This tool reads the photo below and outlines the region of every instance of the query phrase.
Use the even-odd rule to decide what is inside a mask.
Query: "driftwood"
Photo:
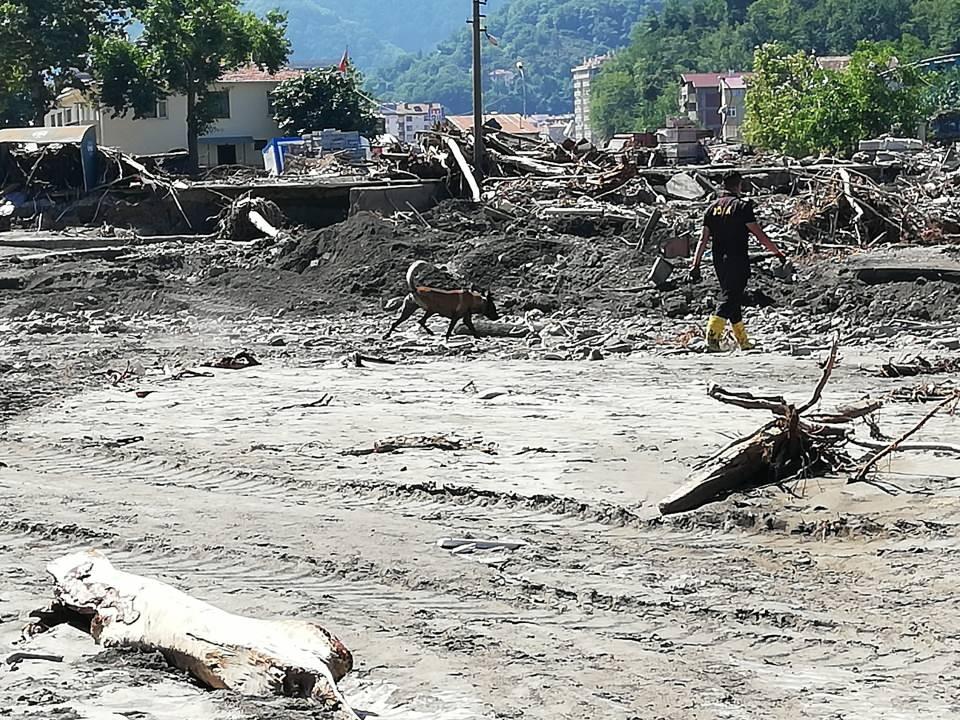
[[[659,508],[664,515],[694,510],[708,503],[724,499],[733,493],[769,485],[782,485],[789,481],[852,469],[856,465],[844,448],[849,444],[877,451],[859,459],[860,470],[848,483],[862,482],[882,458],[898,450],[960,453],[960,446],[947,443],[905,443],[935,415],[951,404],[960,406],[960,391],[953,391],[918,423],[891,444],[882,444],[854,439],[846,426],[854,420],[865,419],[873,431],[878,429],[870,417],[884,405],[880,400],[865,399],[832,412],[808,414],[819,402],[836,364],[838,344],[835,340],[819,381],[809,401],[797,408],[780,396],[759,396],[747,392],[731,391],[715,385],[707,393],[718,401],[744,409],[770,411],[775,418],[748,435],[736,439],[694,467],[696,476],[660,503]]]
[[[711,397],[727,404],[746,409],[771,411],[776,417],[746,437],[739,438],[699,465],[702,472],[661,502],[658,507],[663,515],[689,511],[726,497],[735,492],[807,477],[836,469],[848,463],[849,459],[841,449],[847,438],[845,431],[803,418],[803,414],[818,404],[836,363],[838,344],[835,340],[821,377],[810,399],[798,408],[788,402],[781,396],[757,396],[744,392],[733,392],[714,385],[708,392]]]
[[[447,451],[474,450],[487,454],[493,455],[497,454],[497,449],[495,444],[439,435],[437,436],[400,436],[388,438],[375,442],[372,447],[351,449],[341,451],[341,455],[350,456],[362,456],[397,452],[407,449],[437,449]]]
[[[279,695],[314,699],[339,709],[342,717],[357,718],[336,685],[353,667],[351,652],[333,635],[313,622],[294,620],[266,620],[236,616],[190,596],[160,581],[116,570],[102,553],[92,550],[60,557],[47,566],[55,582],[55,601],[49,609],[34,612],[35,622],[26,631],[31,636],[66,622],[88,632],[98,644],[108,647],[124,646],[158,651],[174,666],[188,672],[211,689],[229,689],[245,695],[258,696]]]

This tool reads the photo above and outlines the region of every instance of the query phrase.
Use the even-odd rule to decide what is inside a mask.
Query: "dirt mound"
[[[497,222],[472,205],[454,201],[442,204],[423,216],[429,226],[360,213],[340,224],[307,234],[281,252],[276,268],[301,274],[299,282],[325,289],[331,310],[351,300],[353,307],[375,298],[382,300],[405,293],[404,275],[410,263],[421,258],[441,269],[418,278],[423,282],[441,287],[475,287],[491,289],[506,311],[545,310],[578,307],[624,315],[644,314],[680,317],[710,313],[720,292],[710,267],[705,268],[703,283],[694,287],[683,280],[686,265],[682,260],[670,283],[657,290],[647,279],[660,242],[669,238],[670,232],[663,229],[653,240],[640,248],[641,230],[632,224],[607,219],[591,220]],[[960,286],[947,282],[889,283],[871,286],[839,273],[837,257],[799,259],[802,281],[793,285],[774,277],[770,261],[756,263],[748,290],[748,306],[794,306],[818,316],[840,311],[863,321],[894,316],[936,320],[951,317],[960,293]]]

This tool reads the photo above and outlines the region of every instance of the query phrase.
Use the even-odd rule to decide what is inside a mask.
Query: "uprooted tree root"
[[[245,193],[225,206],[217,218],[217,237],[227,240],[248,241],[276,234],[286,225],[286,218],[277,204],[270,200]]]
[[[906,440],[920,430],[936,413],[952,404],[955,410],[960,401],[960,390],[948,395],[916,425],[891,444],[866,443],[852,439],[849,424],[858,419],[868,419],[884,405],[881,401],[868,399],[830,413],[808,413],[818,404],[836,363],[839,339],[834,341],[820,380],[810,400],[799,408],[789,403],[781,396],[758,396],[750,393],[730,391],[715,385],[708,391],[711,397],[723,403],[751,410],[769,410],[775,418],[751,434],[737,439],[695,467],[700,474],[660,503],[659,510],[665,515],[694,510],[708,503],[721,500],[736,492],[813,477],[859,469],[848,483],[864,482],[879,460],[896,451],[916,450],[960,453],[960,447],[946,444],[904,444]],[[872,450],[869,454],[855,460],[845,450],[851,444]]]
[[[694,479],[660,503],[659,508],[664,515],[690,511],[739,491],[827,473],[849,464],[851,458],[841,449],[848,438],[844,429],[803,417],[805,413],[817,405],[835,364],[838,346],[835,341],[819,382],[810,400],[798,408],[780,396],[763,397],[744,392],[732,392],[715,385],[709,390],[710,396],[721,402],[746,409],[762,409],[771,411],[776,417],[753,433],[736,440],[697,466],[706,473]],[[866,413],[862,408],[853,408],[846,414],[838,413],[830,419],[849,421]]]

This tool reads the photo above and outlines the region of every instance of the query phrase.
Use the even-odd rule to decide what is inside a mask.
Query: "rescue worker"
[[[712,258],[721,289],[720,302],[707,324],[706,337],[708,351],[719,351],[727,320],[731,323],[734,336],[741,349],[748,350],[754,347],[748,336],[743,320],[742,309],[744,294],[750,273],[748,246],[749,235],[753,234],[763,247],[775,255],[782,265],[787,262],[786,256],[766,234],[757,222],[752,201],[741,197],[743,180],[739,172],[731,171],[723,177],[724,193],[706,211],[702,233],[690,272],[690,281],[701,282],[700,264],[708,243],[712,241]]]

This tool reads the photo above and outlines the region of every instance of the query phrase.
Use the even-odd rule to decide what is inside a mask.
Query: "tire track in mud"
[[[516,612],[508,606],[481,608],[456,596],[417,588],[417,583],[403,583],[403,573],[389,573],[371,563],[358,560],[350,562],[323,561],[307,556],[285,553],[257,554],[249,549],[233,550],[218,546],[178,545],[160,538],[123,539],[118,535],[71,524],[51,524],[25,520],[0,522],[0,554],[11,554],[18,559],[28,559],[35,570],[55,557],[93,546],[102,549],[119,569],[170,579],[173,585],[203,588],[213,584],[227,592],[269,592],[287,597],[294,593],[304,595],[304,600],[319,601],[334,599],[339,608],[363,615],[375,607],[380,611],[395,614],[408,611],[440,615],[452,613],[467,620],[493,621],[515,617]],[[375,579],[394,580],[393,585]]]
[[[352,483],[334,486],[330,491],[262,475],[172,463],[161,458],[110,452],[68,452],[62,447],[46,447],[24,462],[26,466],[54,476],[83,474],[90,479],[114,482],[118,479],[150,485],[195,489],[220,494],[236,494],[300,505],[317,504],[370,511],[408,513],[430,520],[430,514],[449,508],[448,497],[458,506],[466,505],[483,510],[482,522],[495,520],[516,528],[525,524],[535,530],[563,530],[567,541],[585,542],[592,555],[619,556],[616,573],[627,581],[624,588],[604,590],[607,578],[561,566],[543,556],[517,560],[505,574],[507,585],[468,583],[456,577],[427,579],[408,569],[366,563],[363,567],[326,562],[289,552],[281,554],[286,568],[278,579],[274,556],[249,564],[256,555],[237,556],[222,548],[199,550],[166,548],[155,545],[127,550],[117,561],[178,577],[195,575],[226,583],[239,583],[239,588],[270,586],[279,593],[299,591],[361,605],[404,606],[430,613],[452,612],[466,619],[534,621],[571,629],[582,625],[582,611],[610,614],[605,634],[629,634],[637,629],[633,616],[641,612],[647,619],[671,617],[695,625],[705,622],[724,628],[757,629],[786,628],[818,635],[830,627],[862,630],[862,623],[828,623],[817,613],[783,607],[790,599],[773,597],[751,604],[747,585],[731,589],[723,608],[665,587],[668,578],[659,572],[645,580],[651,569],[649,561],[625,562],[624,537],[605,539],[596,533],[605,527],[561,512],[569,507],[550,498],[533,498],[535,506],[545,505],[557,512],[522,510],[524,499],[512,495],[502,502],[494,493],[444,488],[420,485],[399,488]],[[676,549],[696,560],[694,556],[747,550],[748,541],[740,534],[708,532],[688,523],[641,522],[627,540],[653,550]],[[501,612],[479,611],[478,599],[513,609]],[[548,571],[544,577],[525,577],[524,569],[538,566]],[[424,590],[440,586],[440,593]],[[405,490],[412,489],[410,502]]]
[[[382,510],[387,506],[396,513],[414,515],[426,519],[435,514],[469,507],[514,528],[592,533],[625,527],[663,542],[665,537],[693,548],[741,545],[740,537],[743,533],[853,540],[890,536],[898,538],[908,535],[923,537],[949,534],[953,527],[936,523],[908,523],[902,520],[889,526],[855,516],[851,522],[844,516],[821,522],[787,522],[763,510],[725,506],[671,517],[645,517],[627,507],[608,503],[593,503],[553,494],[529,495],[457,485],[442,486],[432,482],[414,483],[346,481],[321,482],[248,470],[227,469],[203,464],[188,464],[163,457],[88,447],[78,448],[30,442],[30,452],[9,462],[50,474],[81,474],[104,481],[122,477],[146,485],[192,489],[219,494],[237,495],[300,506],[317,503],[346,510]]]

